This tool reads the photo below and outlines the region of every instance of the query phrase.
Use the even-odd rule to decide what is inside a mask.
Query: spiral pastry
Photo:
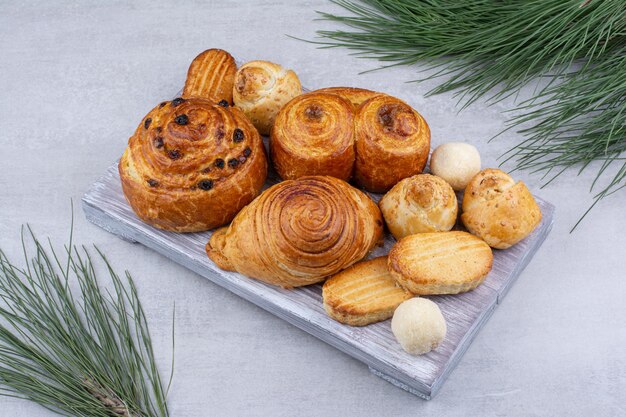
[[[275,169],[283,179],[294,179],[308,175],[328,175],[348,181],[351,177],[355,158],[354,139],[353,135],[354,127],[353,107],[348,100],[337,95],[313,92],[302,95],[292,100],[279,112],[271,134],[270,153]]]
[[[333,94],[338,95],[350,101],[355,109],[359,107],[363,102],[370,98],[382,94],[380,93],[365,89],[352,87],[329,87],[317,90],[314,92]]]
[[[148,113],[130,139],[119,164],[119,170],[124,193],[135,213],[144,221],[158,228],[179,232],[193,232],[211,229],[229,222],[239,210],[257,196],[267,176],[267,162],[261,137],[240,110],[215,104],[209,100],[197,98],[187,99],[178,98],[172,101],[161,103]]]
[[[406,236],[418,233],[449,231],[456,223],[458,208],[456,196],[451,186],[440,177],[427,174],[420,174],[401,180],[379,201],[379,206],[389,229],[393,235],[398,240]]]
[[[357,158],[355,165],[355,180],[359,185],[372,192],[385,192],[402,179],[422,172],[428,159],[430,143],[430,131],[428,125],[421,115],[407,104],[396,98],[386,95],[378,95],[367,100],[358,108],[355,120],[355,134]]]
[[[273,125],[277,114],[282,107],[293,98],[303,93],[299,79],[294,71],[286,69],[279,65],[266,61],[252,61],[243,65],[237,72],[235,77],[233,95],[235,105],[243,110],[246,115],[252,122],[262,135],[268,135]]]
[[[281,182],[268,189],[239,213],[227,228],[216,231],[207,245],[207,255],[219,265],[268,283],[288,288],[316,283],[362,259],[381,241],[383,234],[382,216],[375,203],[363,193],[340,180],[329,176],[311,176]]]
[[[523,182],[517,182],[505,172],[497,169],[485,169],[472,178],[465,190],[462,206],[463,211],[461,219],[466,228],[473,234],[481,238],[492,248],[505,249],[517,243],[530,234],[540,223],[542,216],[540,209],[531,193]]]
[[[183,98],[197,97],[210,99],[218,102],[223,100],[230,105],[233,101],[233,88],[235,76],[237,69],[236,63],[233,57],[226,51],[219,49],[209,49],[198,55],[192,62],[189,68],[182,96]]]

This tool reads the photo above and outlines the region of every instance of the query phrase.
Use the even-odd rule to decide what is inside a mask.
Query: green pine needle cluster
[[[537,85],[533,97],[520,101],[509,126],[526,136],[506,156],[506,160],[515,160],[517,167],[545,172],[547,184],[568,168],[578,166],[582,172],[592,161],[601,161],[598,175],[591,188],[608,172],[613,176],[595,196],[594,203],[626,186],[626,158],[622,156],[626,148],[626,0],[475,0],[467,2],[451,0],[336,0],[332,1],[347,10],[349,15],[321,13],[322,18],[347,25],[348,29],[318,30],[323,47],[349,47],[358,55],[378,58],[387,65],[426,64],[430,74],[420,80],[442,77],[441,83],[429,93],[433,94],[454,91],[463,108],[481,98],[493,103],[519,93],[521,88],[532,82]],[[607,170],[614,163],[617,169]]]
[[[126,272],[126,279],[122,279],[115,273],[104,255],[96,248],[97,255],[111,280],[112,291],[99,287],[93,258],[87,250],[68,244],[60,257],[52,246],[44,247],[28,227],[22,234],[25,267],[20,268],[0,249],[0,394],[32,400],[53,411],[68,416],[103,417],[165,417],[169,415],[164,388],[155,362],[152,344],[145,315],[131,276]],[[33,246],[31,256],[27,248]]]

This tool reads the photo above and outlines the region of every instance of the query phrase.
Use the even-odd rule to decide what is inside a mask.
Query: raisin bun
[[[254,199],[261,190],[267,175],[267,162],[262,140],[255,128],[239,109],[219,105],[210,100],[200,98],[178,99],[161,103],[146,115],[131,138],[119,164],[119,169],[123,190],[128,201],[139,218],[158,228],[179,232],[197,232],[211,229],[229,223],[240,209]]]

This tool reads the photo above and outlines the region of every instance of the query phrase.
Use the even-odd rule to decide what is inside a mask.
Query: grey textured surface
[[[557,205],[557,220],[553,231],[433,401],[424,402],[372,375],[366,366],[227,291],[146,248],[123,241],[76,216],[76,239],[99,244],[117,267],[129,269],[136,278],[150,321],[159,361],[167,372],[170,352],[170,323],[173,301],[177,307],[176,376],[170,396],[173,416],[302,415],[342,415],[551,416],[625,415],[626,359],[623,354],[626,343],[626,215],[626,195],[622,192],[603,202],[572,236],[567,232],[592,201],[587,191],[593,177],[591,171],[578,177],[573,172],[540,191],[540,178],[521,171],[518,175],[539,195]],[[85,191],[123,151],[126,140],[144,114],[155,104],[181,87],[189,61],[201,50],[217,45],[243,57],[274,60],[295,69],[305,85],[355,85],[387,91],[411,102],[425,117],[432,128],[434,145],[451,140],[467,140],[480,148],[485,166],[497,165],[496,158],[519,138],[511,133],[492,143],[486,141],[502,128],[510,102],[488,107],[479,103],[458,114],[452,96],[423,97],[432,84],[406,86],[403,82],[415,78],[415,70],[398,68],[357,76],[360,71],[376,67],[376,62],[350,57],[345,49],[325,50],[287,38],[284,33],[311,38],[315,29],[327,24],[313,21],[316,9],[333,10],[326,1],[245,2],[227,1],[167,2],[157,0],[141,2],[0,2],[0,157],[0,244],[10,255],[19,256],[19,226],[25,222],[59,242],[68,236],[70,198],[77,204]],[[48,416],[52,413],[24,401],[0,397],[0,416]]]
[[[346,326],[330,318],[323,309],[321,284],[288,290],[272,286],[236,273],[224,271],[207,258],[205,246],[211,235],[212,231],[184,234],[167,232],[153,228],[140,220],[131,209],[123,193],[117,164],[113,164],[100,179],[90,187],[82,199],[85,215],[91,222],[127,240],[140,243],[167,257],[304,330],[368,365],[374,373],[400,387],[425,399],[434,397],[471,343],[479,330],[486,322],[511,286],[540,247],[553,226],[554,206],[537,198],[542,214],[541,222],[527,238],[507,250],[494,251],[492,270],[477,289],[461,294],[429,297],[439,306],[447,324],[446,336],[440,346],[427,354],[416,356],[405,353],[392,335],[389,320],[362,327]],[[368,258],[387,255],[396,240],[388,233],[383,244],[372,252]],[[266,187],[281,179],[271,171]],[[378,202],[381,194],[369,194]]]

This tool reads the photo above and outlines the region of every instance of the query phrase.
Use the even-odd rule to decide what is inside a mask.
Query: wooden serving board
[[[91,186],[82,199],[84,212],[88,220],[126,240],[140,243],[152,249],[326,342],[369,366],[373,373],[397,386],[425,399],[432,399],[481,328],[547,236],[553,224],[554,205],[536,198],[543,214],[542,222],[530,236],[508,250],[494,250],[493,269],[483,283],[476,289],[465,294],[428,297],[439,305],[446,320],[448,329],[445,341],[435,350],[421,356],[412,356],[404,352],[391,333],[390,320],[362,327],[353,327],[333,321],[323,310],[320,284],[289,290],[278,288],[238,274],[221,270],[208,259],[204,248],[212,232],[180,234],[155,229],[139,220],[126,201],[122,191],[116,162],[107,171],[103,177]],[[386,255],[395,241],[392,236],[387,236],[383,247],[377,249],[370,257]],[[276,176],[271,174],[266,187],[277,182]],[[377,201],[380,195],[370,195]]]

